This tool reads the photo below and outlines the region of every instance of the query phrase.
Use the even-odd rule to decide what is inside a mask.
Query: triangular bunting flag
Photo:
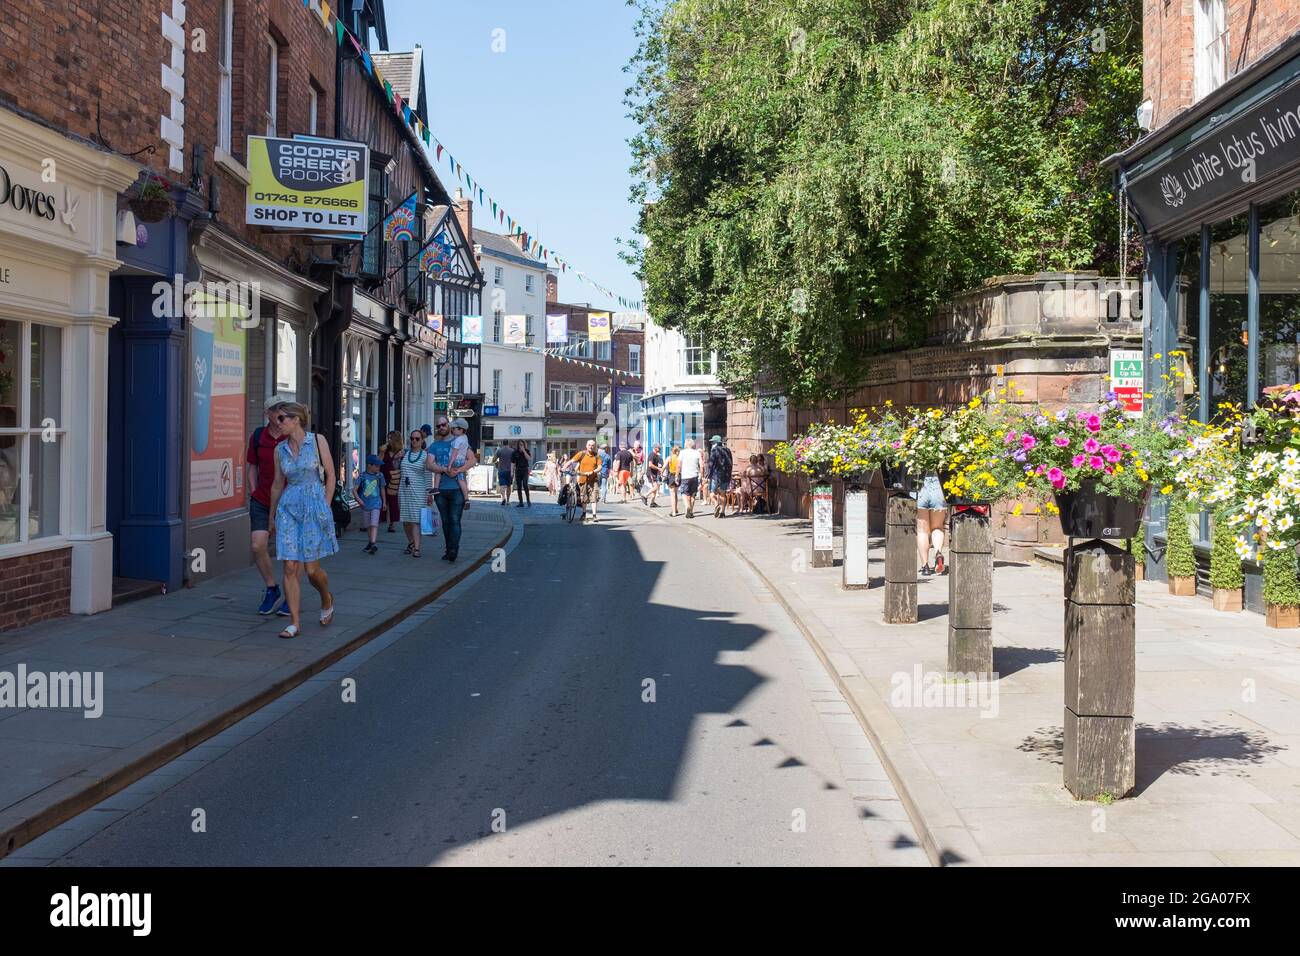
[[[335,29],[337,40],[337,46],[342,44],[345,31],[345,28],[341,20],[335,20]]]

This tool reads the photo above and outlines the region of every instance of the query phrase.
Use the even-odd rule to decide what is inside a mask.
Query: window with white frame
[[[492,339],[493,343],[500,344],[502,340],[502,328],[504,313],[500,310],[494,310],[493,317],[493,328]]]
[[[498,266],[494,268],[494,285],[501,285],[503,281],[503,267]]]
[[[1217,88],[1225,81],[1229,50],[1229,41],[1226,12],[1226,0],[1194,0],[1194,97],[1199,100]]]
[[[524,379],[523,402],[523,411],[527,412],[532,410],[532,390],[533,372],[524,372]]]
[[[50,326],[0,319],[0,552],[35,540],[62,534],[63,433],[61,412],[63,382],[62,329]]]
[[[526,320],[526,345],[530,347],[536,345],[534,329],[534,323],[535,317],[530,314],[525,316]]]
[[[534,292],[534,276],[531,274],[525,274],[525,291],[530,294]]]
[[[609,361],[612,355],[612,342],[608,341],[592,342],[594,358],[598,360]]]
[[[273,37],[267,36],[268,56],[267,85],[266,136],[277,136],[278,99],[278,45]]]
[[[218,80],[219,80],[217,148],[229,154],[232,149],[233,71],[233,0],[223,0],[219,28]]]
[[[684,339],[682,354],[682,373],[687,376],[700,376],[712,374],[711,355],[704,346],[701,338],[697,336],[689,336]]]
[[[572,412],[576,410],[576,386],[571,384],[563,384],[561,387],[561,405],[560,410],[566,412]]]
[[[499,407],[500,403],[500,393],[502,377],[502,370],[495,368],[492,372],[492,389],[491,393],[492,397],[490,404]]]
[[[629,345],[628,364],[628,368],[630,372],[637,373],[641,373],[641,346],[634,344]]]
[[[595,389],[595,410],[598,412],[610,410],[610,386],[598,385]]]
[[[567,352],[570,356],[582,358],[591,358],[590,345],[586,333],[572,332],[568,332],[568,347]]]
[[[548,410],[553,411],[557,411],[561,410],[562,398],[562,392],[560,383],[548,383],[548,399],[547,397]]]
[[[309,135],[316,135],[318,130],[319,94],[317,84],[313,81],[309,83],[308,94],[308,129]]]
[[[591,412],[592,408],[591,404],[592,398],[592,386],[588,385],[583,385],[577,387],[576,400],[576,411],[581,412]]]

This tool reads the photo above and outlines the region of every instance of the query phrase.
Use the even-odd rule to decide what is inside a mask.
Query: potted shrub
[[[1129,543],[1129,550],[1134,559],[1135,565],[1135,581],[1141,581],[1145,579],[1145,545],[1144,538],[1140,530],[1139,533],[1130,538]]]
[[[1188,514],[1186,500],[1182,495],[1176,495],[1171,500],[1168,511],[1166,565],[1169,593],[1181,596],[1195,596],[1197,567],[1193,546],[1188,527]]]
[[[1297,579],[1297,559],[1294,547],[1284,544],[1274,548],[1270,542],[1263,550],[1263,592],[1266,608],[1266,625],[1275,628],[1300,628],[1300,583]]]
[[[1241,560],[1235,549],[1235,535],[1223,515],[1216,515],[1213,524],[1210,572],[1210,582],[1213,589],[1213,605],[1216,610],[1228,612],[1240,612],[1243,607],[1243,596],[1244,574],[1241,567]]]
[[[155,174],[147,173],[145,177],[137,186],[135,193],[127,202],[138,221],[147,223],[160,222],[174,214],[174,203],[170,195],[170,183]]]

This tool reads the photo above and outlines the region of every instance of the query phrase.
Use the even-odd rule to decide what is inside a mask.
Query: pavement
[[[835,682],[877,749],[927,853],[934,863],[964,865],[1143,866],[1300,865],[1300,631],[1268,629],[1259,614],[1215,612],[1207,599],[1170,596],[1164,583],[1137,583],[1136,786],[1135,795],[1108,805],[1075,800],[1062,784],[1063,698],[1063,585],[1061,568],[996,562],[994,576],[995,681],[974,689],[976,694],[934,705],[909,691],[924,674],[946,672],[948,578],[922,578],[918,586],[919,624],[884,625],[883,614],[883,540],[871,539],[871,589],[847,591],[840,586],[842,569],[810,567],[811,524],[793,518],[745,516],[714,519],[707,508],[692,521],[669,519],[687,534],[707,535],[741,555],[776,595],[835,676]]]
[[[0,861],[0,867],[90,865],[758,865],[925,866],[929,862],[874,749],[820,660],[759,577],[717,544],[657,520],[638,506],[603,505],[598,525],[565,524],[553,503],[498,510],[514,523],[505,553],[432,602],[276,701]]]
[[[365,536],[355,525],[340,538],[341,551],[324,562],[337,608],[332,624],[322,629],[317,620],[319,599],[305,581],[301,636],[291,642],[276,637],[289,618],[256,614],[265,587],[254,568],[217,576],[181,591],[134,601],[93,616],[72,616],[0,634],[0,672],[63,672],[74,670],[103,674],[102,716],[91,718],[76,709],[0,707],[0,857],[150,773],[310,678],[436,598],[508,540],[514,526],[504,507],[477,498],[465,517],[460,558],[454,566],[439,560],[437,542],[427,542],[422,559],[404,556],[405,535],[380,529],[378,554],[363,554]]]

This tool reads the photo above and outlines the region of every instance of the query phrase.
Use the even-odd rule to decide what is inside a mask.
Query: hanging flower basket
[[[885,463],[880,468],[884,485],[889,494],[906,494],[912,492],[914,487],[912,477],[906,465],[902,463],[891,464]]]
[[[139,184],[135,193],[128,201],[128,205],[138,221],[146,223],[153,223],[162,221],[174,214],[175,206],[169,192],[169,184],[158,176],[149,176]]]
[[[941,469],[938,473],[939,481],[944,490],[944,497],[946,502],[949,506],[960,505],[958,506],[987,505],[994,499],[967,495],[954,495],[948,490],[957,473]]]
[[[1140,498],[1135,500],[1109,494],[1100,488],[1098,481],[1089,479],[1081,482],[1079,490],[1075,492],[1062,490],[1055,493],[1062,533],[1068,537],[1091,538],[1131,538],[1137,534],[1150,493],[1150,486],[1146,486]]]

